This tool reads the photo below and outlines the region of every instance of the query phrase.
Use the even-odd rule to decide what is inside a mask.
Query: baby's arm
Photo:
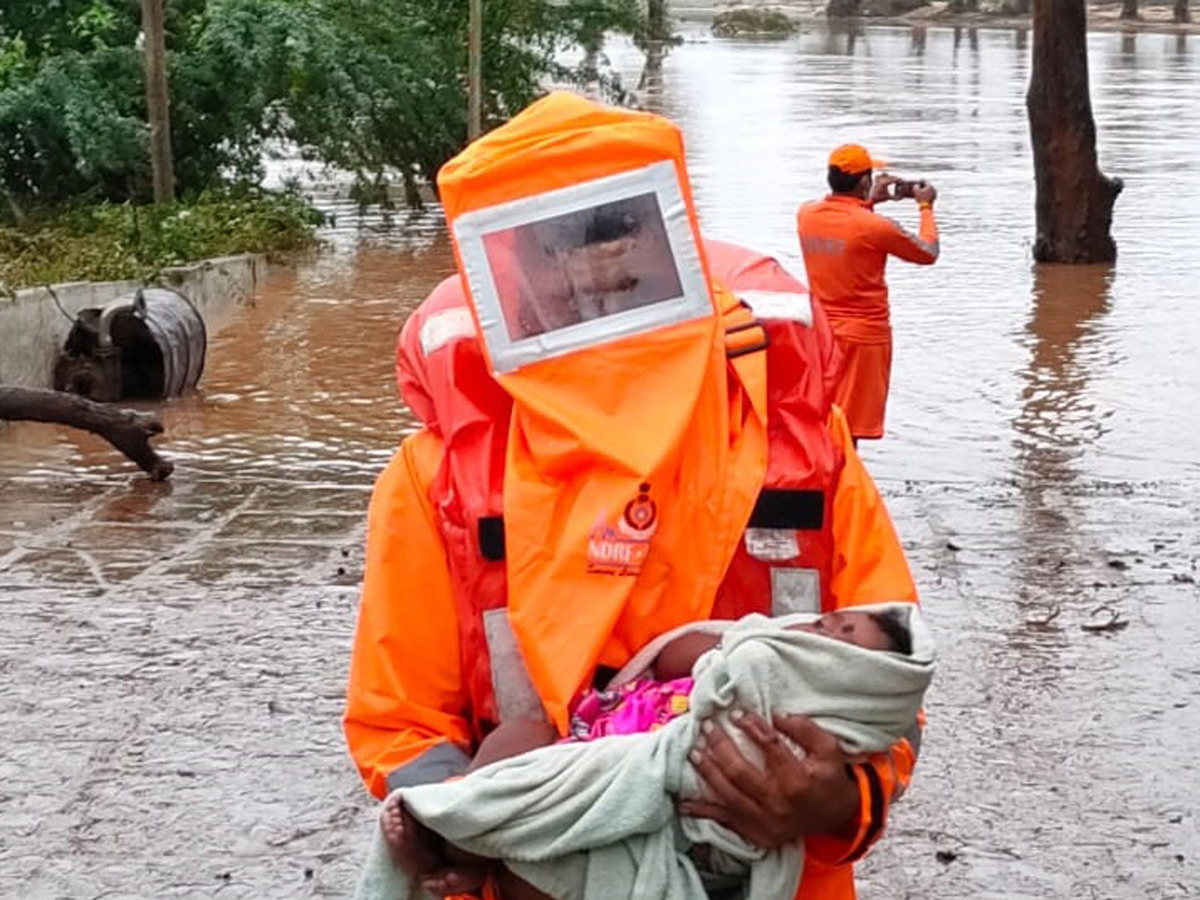
[[[655,659],[652,668],[654,677],[661,682],[689,676],[695,663],[700,656],[720,643],[720,635],[697,632],[687,632],[672,640],[665,645]]]
[[[471,763],[469,772],[499,760],[509,758],[534,749],[552,744],[557,739],[557,734],[553,726],[542,720],[514,720],[500,724],[483,739]]]

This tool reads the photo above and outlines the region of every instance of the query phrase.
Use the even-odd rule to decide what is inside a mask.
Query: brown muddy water
[[[821,194],[825,153],[837,142],[861,139],[902,173],[937,182],[944,257],[934,269],[891,267],[897,358],[887,440],[865,448],[905,541],[943,652],[922,762],[911,792],[894,811],[888,837],[861,869],[862,898],[1200,898],[1200,425],[1200,311],[1200,162],[1200,41],[1186,35],[1094,34],[1090,53],[1103,168],[1127,181],[1115,222],[1122,257],[1113,268],[1035,268],[1030,261],[1033,197],[1022,93],[1029,66],[1027,36],[1016,31],[870,29],[848,32],[811,31],[786,42],[718,42],[699,36],[671,53],[643,97],[684,126],[703,222],[708,232],[773,251],[798,267],[792,217],[799,201]],[[437,212],[362,217],[323,194],[340,211],[329,251],[293,270],[275,269],[258,297],[213,340],[200,394],[166,404],[163,449],[178,465],[170,483],[150,485],[100,442],[38,425],[0,431],[0,890],[3,898],[346,897],[370,826],[370,808],[345,755],[338,724],[360,569],[365,506],[372,479],[410,424],[392,386],[395,327],[451,264]],[[610,52],[630,83],[640,78],[640,56],[620,45]],[[1097,634],[1083,628],[1116,614],[1127,627]]]

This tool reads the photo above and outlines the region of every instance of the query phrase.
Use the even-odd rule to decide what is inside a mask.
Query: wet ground
[[[905,541],[943,651],[922,764],[885,842],[862,869],[863,898],[1171,898],[1200,896],[1200,425],[1198,288],[1200,43],[1186,35],[1093,35],[1092,73],[1104,168],[1126,179],[1115,226],[1122,257],[1113,269],[1036,269],[1030,263],[1032,183],[1022,95],[1029,51],[1020,32],[880,29],[807,33],[783,43],[693,41],[671,53],[644,98],[683,123],[705,228],[798,261],[791,220],[798,201],[820,194],[824,156],[835,142],[858,138],[906,173],[937,182],[945,257],[933,270],[892,266],[897,355],[888,439],[865,449]],[[0,898],[74,898],[346,896],[369,828],[368,805],[343,750],[338,722],[359,577],[365,506],[372,479],[409,425],[391,384],[395,326],[451,265],[437,213],[359,220],[343,208],[327,253],[292,270],[275,270],[257,300],[214,339],[200,395],[166,405],[163,449],[178,465],[168,484],[149,484],[99,441],[38,425],[0,431]],[[612,59],[636,83],[638,58],[618,46]],[[1116,614],[1126,628],[1090,632]]]

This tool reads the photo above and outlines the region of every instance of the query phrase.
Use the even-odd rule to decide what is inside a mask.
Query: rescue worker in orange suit
[[[829,399],[832,338],[802,285],[770,259],[739,247],[701,241],[677,127],[655,115],[605,107],[556,91],[468,147],[438,174],[460,275],[444,281],[409,319],[401,334],[396,368],[403,396],[423,426],[405,439],[376,484],[370,507],[364,586],[351,662],[344,726],[351,753],[369,790],[380,799],[393,789],[457,776],[467,769],[482,737],[501,721],[541,719],[564,735],[572,702],[584,688],[601,683],[652,638],[690,620],[835,609],[884,600],[917,600],[913,580],[882,499],[854,451],[845,420]],[[800,898],[834,900],[854,897],[852,866],[883,832],[889,806],[909,783],[919,744],[919,728],[885,754],[851,762],[832,737],[801,716],[765,722],[746,715],[740,727],[765,750],[766,767],[753,765],[720,728],[711,731],[692,757],[712,796],[679,812],[716,819],[766,849],[801,839],[807,844]],[[600,241],[593,281],[614,270],[633,299],[591,319],[538,312],[539,334],[513,325],[524,313],[509,303],[563,302],[554,293],[505,288],[506,273],[521,267],[524,285],[554,283],[537,268],[558,265],[561,254],[520,250],[538,242],[511,239],[523,227],[545,232],[549,221],[579,252]],[[468,871],[447,857],[427,886],[444,895],[485,882],[489,896],[523,896],[508,870]],[[612,264],[613,240],[637,234],[658,250],[654,260],[635,250],[621,266]],[[612,214],[639,217],[638,226],[611,231]],[[807,750],[805,758],[783,751],[785,737]]]
[[[933,185],[921,182],[911,190],[920,210],[919,235],[913,235],[897,223],[872,211],[876,205],[892,198],[892,186],[901,180],[890,175],[873,176],[873,170],[882,167],[861,145],[849,144],[835,148],[829,159],[828,182],[832,192],[822,200],[804,204],[797,213],[798,232],[812,295],[825,310],[843,354],[843,369],[835,401],[843,410],[855,439],[877,439],[883,436],[893,354],[892,333],[885,270],[889,255],[924,266],[934,263],[939,255],[938,231],[933,209],[937,194]]]

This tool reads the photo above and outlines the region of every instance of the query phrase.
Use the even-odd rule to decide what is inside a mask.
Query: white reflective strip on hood
[[[529,675],[505,608],[486,610],[482,615],[486,642],[488,647],[493,689],[500,721],[504,722],[519,719],[547,720],[546,713]]]
[[[469,308],[459,307],[440,311],[430,316],[421,326],[419,338],[423,354],[427,357],[441,347],[459,339],[474,338],[475,334],[474,324]]]
[[[813,325],[813,316],[811,300],[808,294],[792,292],[783,292],[760,290],[738,290],[734,293],[750,306],[756,317],[763,319],[777,319],[798,321],[807,326]]]

